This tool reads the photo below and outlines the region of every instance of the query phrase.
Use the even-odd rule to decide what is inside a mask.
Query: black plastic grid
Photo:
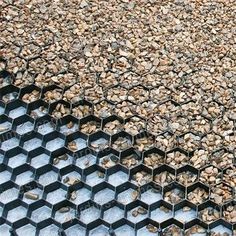
[[[200,114],[189,115],[184,107],[187,103],[176,103],[170,89],[161,86],[165,91],[169,91],[163,99],[149,97],[150,88],[138,84],[132,88],[126,87],[124,82],[120,81],[111,90],[107,90],[101,100],[93,102],[93,98],[88,96],[72,104],[60,98],[50,103],[45,102],[45,93],[52,90],[65,91],[71,89],[53,85],[43,88],[32,85],[20,88],[10,84],[3,85],[0,89],[1,94],[0,137],[1,141],[0,154],[0,235],[47,235],[112,236],[193,235],[197,232],[201,235],[219,235],[213,233],[218,231],[225,235],[236,235],[236,224],[226,216],[235,208],[235,188],[228,186],[230,194],[219,202],[214,196],[213,190],[222,185],[227,186],[225,177],[230,178],[229,170],[235,168],[235,151],[230,142],[216,145],[208,150],[206,141],[215,135],[223,136],[214,132],[214,118],[205,112],[203,107]],[[137,110],[137,106],[152,101],[158,104],[156,112],[164,104],[168,105],[167,110],[158,113],[157,117],[146,120]],[[120,117],[118,110],[123,108],[122,104],[135,89],[142,90],[143,96],[138,100],[130,101],[130,113],[126,113],[125,117]],[[199,150],[206,152],[211,158],[205,163],[199,166],[192,160]],[[214,181],[201,179],[203,171],[212,167],[217,171]],[[124,90],[126,95],[116,102],[109,98],[118,87]],[[104,116],[99,111],[103,102],[111,105],[111,114]],[[34,90],[39,92],[38,98],[27,103],[23,97]],[[220,156],[225,153],[229,154],[229,161],[223,165],[215,159],[220,151]],[[53,113],[58,104],[62,104],[67,111],[59,117]],[[88,111],[80,116],[72,110],[78,106],[88,106]],[[128,124],[137,120],[143,123],[137,130],[130,130]],[[107,124],[116,120],[119,128],[113,132],[107,128]],[[194,124],[203,118],[206,129],[196,130]],[[196,200],[190,195],[199,189],[204,191],[204,195]],[[143,183],[134,179],[140,172],[147,177]],[[172,124],[178,122],[186,128],[182,132]],[[6,71],[0,73],[3,78],[15,78]],[[192,180],[180,177],[185,173],[189,173]],[[152,129],[158,120],[162,124],[156,129]],[[184,158],[177,162],[177,155],[181,155]],[[189,138],[187,142],[182,140],[186,134]],[[120,147],[116,140],[120,140],[124,143]],[[169,143],[162,142],[163,138],[167,138]],[[235,135],[234,126],[231,135]],[[160,177],[163,172],[166,178]],[[152,158],[153,164],[149,164]],[[88,124],[88,129],[84,128]],[[203,215],[204,210],[207,214]]]

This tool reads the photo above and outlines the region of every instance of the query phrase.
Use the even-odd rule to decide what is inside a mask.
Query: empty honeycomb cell
[[[124,218],[124,213],[125,213],[124,209],[125,210],[123,206],[118,204],[119,203],[115,203],[113,204],[106,209],[104,209],[103,215],[103,219],[107,222],[111,224],[123,218]]]
[[[6,214],[6,218],[9,222],[13,223],[20,220],[25,217],[26,217],[27,213],[27,209],[26,205],[25,205],[19,200],[15,200],[15,201],[10,203],[6,205],[5,214]]]
[[[6,168],[8,167],[3,164],[1,164],[0,167],[0,184],[6,183],[6,182],[10,180],[8,179],[11,179],[12,174],[10,169]]]
[[[17,185],[21,186],[26,184],[34,180],[34,168],[27,164],[22,165],[14,169],[12,176],[12,180],[14,180]]]
[[[131,225],[127,223],[126,225],[125,221],[122,225],[120,225],[115,229],[114,230],[114,231],[117,236],[121,236],[125,234],[128,236],[134,236],[135,234],[135,230],[133,226],[129,226]]]
[[[18,145],[19,147],[20,141],[19,136],[14,132],[10,132],[12,131],[8,132],[4,134],[0,137],[1,141],[1,148],[3,151],[7,151],[17,147]]]
[[[80,224],[81,223],[75,222],[74,225],[71,226],[66,229],[65,232],[67,236],[72,236],[76,234],[78,234],[82,236],[86,235],[86,231],[85,227]]]
[[[23,115],[26,114],[27,110],[27,105],[23,102],[21,100],[18,100],[11,102],[6,105],[6,113],[10,118],[14,119]]]
[[[67,192],[66,187],[65,187],[61,184],[58,182],[53,181],[56,182],[51,185],[45,187],[45,193],[44,197],[46,201],[50,203],[52,205],[54,205],[66,199]]]
[[[22,226],[16,229],[16,231],[17,235],[21,236],[22,234],[22,236],[27,235],[32,235],[36,234],[36,226],[34,226],[34,225],[30,223],[27,223]]]
[[[42,144],[42,135],[34,131],[32,132],[29,133],[31,134],[24,134],[26,135],[22,136],[21,141],[21,145],[23,148],[24,149],[29,152],[30,151],[41,146]]]
[[[30,165],[36,169],[37,169],[50,163],[50,153],[43,148],[41,147],[38,148],[29,152],[28,155],[29,158],[28,158]]]
[[[107,182],[116,187],[122,184],[127,182],[129,179],[129,171],[127,169],[120,165],[117,165],[107,170]]]
[[[46,149],[50,151],[51,152],[56,151],[58,149],[63,148],[65,143],[65,139],[64,135],[63,135],[60,133],[56,131],[53,132],[44,136],[43,141],[43,145],[45,148]]]
[[[48,221],[44,222],[45,223],[41,225],[43,225],[39,230],[39,235],[41,236],[45,236],[50,234],[50,235],[54,236],[58,236],[58,231],[59,233],[60,229],[52,220],[46,220]]]
[[[113,200],[115,196],[115,188],[112,186],[105,183],[102,183],[93,188],[95,189],[94,193],[94,197],[93,198],[96,203],[100,205],[103,205]]]
[[[92,201],[90,200],[78,206],[79,213],[80,217],[80,221],[86,224],[88,224],[100,218],[101,212],[101,210],[99,206]]]
[[[140,188],[140,199],[141,201],[150,205],[157,201],[158,201],[162,199],[162,187],[152,182],[145,185]]]

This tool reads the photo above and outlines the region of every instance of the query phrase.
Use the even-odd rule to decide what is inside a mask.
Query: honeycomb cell
[[[138,150],[140,152],[146,151],[154,147],[155,145],[155,136],[154,136],[147,132],[144,132],[140,133],[134,136],[134,145],[133,143],[134,148]]]
[[[119,206],[119,204],[112,204],[112,206],[107,209],[104,210],[103,215],[103,220],[104,220],[110,224],[111,224],[123,218],[124,218],[124,207]]]
[[[172,150],[168,152],[167,151],[166,158],[166,163],[173,168],[178,168],[183,167],[183,166],[188,164],[189,159],[188,154],[187,152],[181,149],[177,148]]]
[[[87,186],[89,185],[83,184],[81,182],[81,184],[74,186],[69,190],[69,198],[68,200],[77,205],[81,204],[85,202],[86,202],[91,199],[92,195],[91,187]]]
[[[110,136],[102,131],[99,131],[89,136],[88,142],[90,147],[97,152],[106,150],[109,146],[110,142]]]
[[[187,201],[184,201],[174,206],[174,218],[180,222],[185,223],[189,222],[196,218],[197,216],[197,209],[195,205]]]
[[[46,135],[54,131],[55,131],[56,127],[56,120],[51,117],[52,116],[46,115],[45,116],[38,118],[37,119],[35,123],[35,130],[42,135]]]
[[[156,148],[152,148],[147,151],[144,152],[143,157],[143,164],[150,168],[154,169],[158,167],[163,164],[164,164],[165,160],[165,153],[162,151]]]
[[[149,90],[145,88],[144,87],[139,85],[140,86],[131,87],[133,88],[129,89],[127,99],[132,102],[136,104],[138,104],[148,100],[149,98]]]
[[[80,100],[82,101],[76,102],[76,103],[72,105],[71,116],[72,114],[75,118],[79,119],[87,116],[91,114],[92,112],[92,107],[93,107],[92,103],[89,102],[85,100]],[[95,115],[97,115],[96,113]]]
[[[173,209],[172,205],[162,200],[154,203],[150,206],[150,218],[155,221],[160,223],[165,221],[173,217]]]
[[[138,165],[142,162],[142,158],[140,154],[141,153],[138,153],[135,149],[131,148],[130,148],[126,150],[121,152],[120,159],[120,163],[127,168],[130,169]]]
[[[80,219],[84,224],[88,224],[100,218],[101,212],[101,210],[99,206],[92,201],[90,200],[78,206],[78,208],[80,215]]]
[[[211,202],[208,202],[201,204],[198,209],[198,216],[201,220],[207,224],[209,224],[215,221],[220,218],[220,207],[215,204]]]
[[[36,182],[37,181],[33,181],[21,187],[22,201],[23,201],[29,205],[32,203],[36,202],[40,199],[42,199],[43,193],[43,187]]]
[[[87,141],[86,143],[87,137],[86,135],[79,132],[77,132],[72,134],[71,134],[66,137],[66,146],[70,151],[75,152],[79,151],[87,147]]]
[[[32,85],[27,86],[21,89],[20,94],[20,99],[24,102],[28,104],[36,101],[41,97],[41,89],[38,87],[32,84]]]
[[[34,180],[34,168],[27,164],[25,164],[21,166],[14,169],[13,172],[12,178],[15,182],[17,185],[21,186],[26,184]]]
[[[27,133],[32,132],[34,129],[34,118],[33,120],[30,116],[26,115],[23,115],[23,116],[16,118],[13,123],[13,128],[19,135],[23,135]]]
[[[146,123],[144,119],[138,116],[135,116],[131,117],[125,120],[124,127],[124,131],[125,131],[130,134],[135,136],[136,135],[139,133],[140,133],[144,132],[146,127]]]
[[[58,120],[57,125],[57,130],[61,133],[65,135],[65,136],[75,132],[79,130],[79,123],[78,119],[72,116],[73,115],[70,115],[66,116]]]
[[[45,148],[51,152],[52,152],[63,147],[64,147],[65,141],[64,135],[63,135],[58,132],[55,131],[45,136],[44,137],[43,141]]]
[[[179,136],[178,140],[179,146],[185,150],[189,151],[190,152],[191,152],[199,148],[200,148],[201,142],[200,144],[201,140],[201,137],[193,133],[189,132],[189,133],[184,134],[180,136]]]
[[[52,205],[54,205],[66,199],[67,192],[63,186],[63,185],[58,182],[57,182],[50,186],[45,187],[45,200],[51,204]]]
[[[27,209],[24,205],[20,200],[16,200],[16,201],[10,203],[6,205],[7,215],[7,217],[6,217],[9,222],[13,223],[25,217],[26,217],[27,213]]]
[[[129,179],[129,173],[127,169],[122,166],[118,165],[117,165],[107,170],[108,180],[107,179],[108,183],[109,183],[115,187],[116,187],[122,184],[127,182]]]
[[[83,150],[85,151],[80,151],[74,154],[75,164],[77,166],[81,169],[85,169],[95,164],[96,164],[97,158],[95,151],[91,149],[87,148]]]
[[[173,183],[172,184],[165,186],[163,190],[163,196],[164,200],[172,204],[177,204],[182,201],[185,197],[185,188],[179,184]]]
[[[32,132],[28,135],[29,134],[26,134],[21,138],[21,142],[22,148],[29,152],[29,151],[33,151],[31,150],[38,148],[42,145],[42,135],[41,135],[38,133],[34,131]]]
[[[18,100],[11,102],[6,105],[6,113],[10,118],[14,119],[23,115],[26,114],[27,110],[27,105],[23,102],[21,100]]]
[[[74,205],[68,202],[64,201],[64,202],[59,203],[55,205],[53,210],[55,211],[54,220],[62,224],[63,223],[67,223],[65,222],[72,221],[76,216],[76,210]]]
[[[147,218],[148,217],[148,213],[147,206],[144,204],[137,201],[136,202],[130,203],[127,207],[127,220],[128,220],[134,223],[137,223]]]
[[[17,199],[19,195],[19,190],[17,185],[10,181],[7,182],[1,185],[1,189],[0,200],[3,204],[6,204]]]
[[[98,190],[94,190],[96,191],[94,196],[94,200],[97,204],[102,205],[103,205],[113,200],[115,196],[115,192],[113,187],[109,185],[106,185],[102,183],[103,184],[101,184],[97,186],[96,185],[97,189]]]
[[[48,203],[45,201],[41,200],[31,205],[31,209],[30,216],[33,222],[38,223],[39,223],[45,220],[50,218],[52,213],[52,210]]]
[[[25,224],[22,226],[16,229],[16,231],[17,235],[21,236],[28,235],[34,235],[36,232],[36,226],[32,225],[34,224],[28,223],[26,224]]]
[[[145,203],[150,205],[157,201],[161,200],[162,198],[162,187],[152,182],[145,185],[143,185],[140,189],[140,200]]]
[[[94,186],[105,181],[105,170],[102,168],[96,165],[94,165],[92,166],[87,168],[84,172],[85,179],[85,183],[89,185],[90,186]]]
[[[17,99],[19,95],[19,88],[16,87],[12,85],[9,85],[5,87],[0,90],[1,91],[0,100],[4,102],[6,104]]]
[[[169,151],[174,148],[177,147],[177,137],[174,133],[167,131],[161,134],[156,136],[156,147],[163,151]]]

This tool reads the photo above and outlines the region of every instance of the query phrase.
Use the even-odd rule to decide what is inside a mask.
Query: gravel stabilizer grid
[[[236,236],[236,172],[235,155],[236,135],[235,131],[236,107],[236,0],[69,0],[44,1],[40,0],[0,0],[0,232],[1,236],[157,236]]]

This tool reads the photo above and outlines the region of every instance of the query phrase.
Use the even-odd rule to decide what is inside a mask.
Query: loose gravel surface
[[[236,235],[236,164],[235,160],[236,126],[236,0],[54,0],[0,0],[0,235],[32,236],[37,235],[123,236],[182,235],[206,235],[225,236]]]

